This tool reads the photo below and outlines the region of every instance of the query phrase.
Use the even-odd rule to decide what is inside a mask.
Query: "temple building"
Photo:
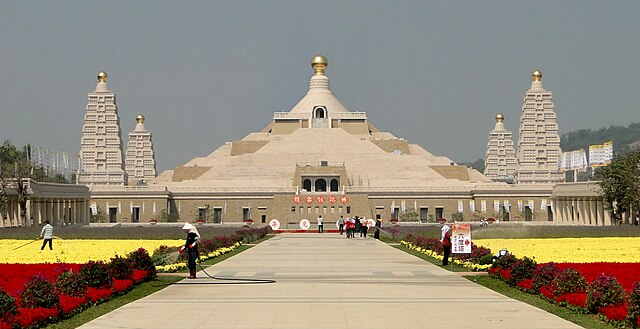
[[[144,124],[145,118],[141,113],[136,118],[137,123],[134,130],[128,135],[128,139],[125,162],[125,168],[128,178],[128,185],[144,185],[150,180],[156,177],[156,166],[151,133],[145,128]]]
[[[552,96],[552,92],[543,88],[541,71],[535,70],[532,75],[533,80],[530,89],[525,93],[521,112],[517,154],[518,166],[515,179],[517,184],[552,184],[564,181],[564,175],[559,171],[558,160],[561,155],[560,140]]]
[[[76,182],[89,186],[124,186],[127,181],[126,173],[123,168],[123,157],[120,126],[115,94],[109,89],[106,81],[108,77],[105,72],[99,72],[97,85],[95,91],[88,94],[88,102],[84,117],[80,153],[80,166]]]
[[[513,182],[517,166],[511,131],[506,129],[503,122],[504,116],[500,113],[496,115],[496,121],[495,128],[489,134],[485,159],[484,175],[489,178],[495,181]]]

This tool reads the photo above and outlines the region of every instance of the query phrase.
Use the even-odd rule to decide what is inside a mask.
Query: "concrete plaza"
[[[342,234],[280,234],[242,253],[206,269],[211,276],[231,278],[271,279],[277,282],[268,284],[244,284],[240,281],[225,281],[209,279],[201,270],[196,280],[185,280],[98,318],[86,324],[82,328],[276,328],[388,328],[393,329],[412,328],[581,328],[576,325],[529,305],[503,296],[469,281],[459,276],[371,238],[346,239]]]

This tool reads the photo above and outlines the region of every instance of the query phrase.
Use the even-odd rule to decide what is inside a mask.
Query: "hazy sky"
[[[123,138],[133,130],[137,113],[146,115],[145,127],[152,132],[159,172],[178,166],[197,156],[205,156],[226,142],[238,139],[269,124],[275,111],[288,111],[305,95],[312,72],[309,62],[316,53],[327,56],[332,91],[350,111],[365,111],[374,126],[420,145],[436,155],[445,155],[458,162],[475,160],[484,156],[489,131],[494,128],[496,112],[504,113],[506,127],[517,135],[523,94],[530,86],[532,70],[541,69],[545,88],[552,91],[561,134],[581,128],[594,128],[640,121],[640,1],[289,1],[0,1],[0,138],[21,146],[25,143],[78,154],[88,92],[95,90],[97,72],[104,69],[109,75],[109,88],[116,93]]]

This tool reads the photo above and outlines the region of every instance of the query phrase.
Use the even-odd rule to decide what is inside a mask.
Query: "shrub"
[[[133,268],[137,270],[142,270],[147,271],[147,279],[151,280],[155,279],[156,275],[156,268],[153,261],[149,255],[149,253],[143,248],[139,248],[139,249],[130,253],[126,256],[133,264]]]
[[[629,323],[633,328],[637,328],[640,321],[640,281],[635,282],[629,294],[628,305],[628,315],[627,319]]]
[[[533,283],[533,288],[536,290],[540,290],[541,287],[551,285],[553,279],[557,276],[560,271],[556,263],[550,262],[551,263],[540,264],[535,270],[532,277]]]
[[[46,308],[51,308],[56,307],[59,303],[59,295],[52,283],[48,281],[39,273],[26,283],[23,290],[20,295],[21,305],[26,308],[35,308],[39,307]]]
[[[516,260],[515,256],[511,255],[512,254],[507,254],[507,255],[500,257],[493,263],[493,267],[496,267],[502,269],[507,269],[511,268],[511,266]]]
[[[553,280],[551,285],[551,289],[554,295],[556,296],[573,293],[581,293],[585,292],[585,287],[587,286],[587,282],[585,278],[576,270],[572,268],[568,268],[558,273],[558,274]]]
[[[533,260],[525,256],[521,259],[518,259],[512,263],[510,269],[512,285],[522,281],[526,279],[532,279],[533,274],[537,267],[537,263]]]
[[[483,246],[478,246],[472,243],[472,247],[471,258],[472,262],[480,264],[483,264],[479,262],[481,259],[485,259],[485,264],[492,264],[493,260],[492,259],[493,255],[490,249]],[[487,259],[490,261],[486,262],[486,260]]]
[[[587,287],[587,298],[586,300],[587,308],[591,313],[596,313],[600,307],[615,306],[623,303],[625,298],[625,293],[624,289],[616,279],[614,276],[602,273]]]
[[[1,289],[0,290],[0,318],[6,318],[17,313],[17,307],[15,299],[6,292]]]
[[[493,263],[493,256],[492,254],[488,254],[480,258],[476,261],[477,264],[482,265],[489,265]]]
[[[109,264],[108,262],[109,273],[112,279],[122,280],[131,279],[134,269],[133,263],[127,258],[121,257],[117,255],[115,257],[111,258]]]
[[[83,295],[86,290],[87,286],[82,275],[77,272],[68,271],[60,274],[57,278],[55,282],[55,286],[61,293],[69,296],[80,297]]]
[[[80,272],[81,275],[88,287],[99,288],[105,287],[111,285],[111,279],[109,271],[109,266],[101,261],[89,261],[81,267]]]

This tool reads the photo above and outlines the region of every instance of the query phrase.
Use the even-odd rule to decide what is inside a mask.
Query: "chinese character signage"
[[[452,244],[452,253],[471,253],[471,224],[452,224],[452,234],[451,238]]]
[[[482,213],[486,213],[487,209],[486,200],[481,200],[481,211]]]
[[[496,212],[496,213],[500,211],[500,201],[498,200],[494,200],[493,204],[494,212]]]
[[[471,212],[475,212],[476,211],[475,206],[475,202],[474,200],[470,200],[469,203],[469,207]]]
[[[464,210],[463,206],[463,202],[464,201],[460,200],[458,202],[458,212],[461,212],[461,214]]]

